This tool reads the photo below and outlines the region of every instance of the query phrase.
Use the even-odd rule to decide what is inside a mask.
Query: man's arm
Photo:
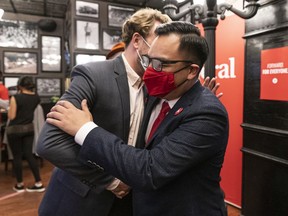
[[[212,166],[221,167],[227,142],[228,128],[228,121],[225,109],[209,94],[214,103],[194,110],[194,107],[186,108],[177,117],[180,125],[172,122],[166,127],[173,131],[159,138],[157,145],[150,150],[142,149],[137,149],[127,145],[119,138],[99,127],[96,127],[88,134],[80,151],[79,158],[84,163],[89,164],[93,167],[101,166],[108,172],[112,174],[133,188],[148,190],[160,188],[176,178],[192,167],[202,163],[213,157],[217,158],[216,163]],[[48,122],[57,126],[68,132],[74,136],[83,123],[89,121],[89,113],[87,107],[80,110],[72,107],[66,102],[61,101],[58,106],[54,108],[54,112],[48,114]],[[73,121],[73,115],[77,115],[81,121]]]
[[[74,142],[74,138],[60,129],[46,122],[40,134],[37,145],[37,153],[42,157],[46,159],[56,166],[67,171],[87,184],[95,186],[97,182],[97,188],[94,189],[101,191],[105,189],[107,185],[115,178],[109,175],[108,175],[100,169],[93,169],[81,163],[76,159],[80,149],[79,145]],[[86,68],[82,66],[78,66],[73,70],[72,75],[72,81],[69,90],[65,92],[61,99],[64,99],[69,101],[77,107],[81,107],[80,103],[83,98],[87,98],[89,104],[91,105],[96,102],[94,92],[96,92],[95,85],[93,82],[93,76],[91,71]],[[74,116],[76,120],[77,118]]]

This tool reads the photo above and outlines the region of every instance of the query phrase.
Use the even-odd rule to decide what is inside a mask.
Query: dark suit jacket
[[[75,160],[80,148],[74,141],[74,137],[68,135],[59,129],[51,125],[46,123],[43,128],[39,137],[37,147],[37,151],[40,156],[48,160],[61,169],[56,169],[53,173],[51,180],[41,204],[39,211],[39,215],[62,215],[76,216],[83,215],[88,216],[90,215],[107,216],[115,197],[113,194],[105,189],[110,184],[114,177],[106,173],[100,167],[93,169]],[[67,100],[73,103],[76,107],[81,108],[81,101],[86,98],[95,122],[100,126],[122,138],[123,140],[127,141],[129,132],[130,116],[130,111],[129,90],[126,70],[121,56],[114,60],[102,62],[95,62],[76,66],[73,70],[71,75],[72,79],[70,88],[66,91],[60,100]],[[125,212],[125,205],[121,210]]]
[[[129,185],[133,187],[133,202],[134,216],[144,215],[149,216],[184,216],[188,215],[195,216],[215,216],[227,214],[222,191],[219,185],[220,179],[220,171],[223,163],[228,137],[228,119],[226,110],[218,99],[208,90],[197,82],[186,94],[182,96],[165,118],[149,143],[146,149],[139,149],[124,145],[124,141],[100,127],[93,129],[86,138],[80,151],[79,158],[91,167],[100,166]],[[155,99],[151,98],[147,106],[142,133],[142,142],[138,143],[138,147],[144,146],[144,137],[148,118],[154,105]]]

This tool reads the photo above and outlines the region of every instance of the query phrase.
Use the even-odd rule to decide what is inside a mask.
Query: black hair
[[[33,91],[34,87],[35,89],[35,83],[34,85],[32,77],[28,76],[22,76],[24,77],[20,77],[17,83],[18,88],[19,87],[22,87],[28,90]]]
[[[199,65],[200,70],[207,59],[209,52],[209,48],[206,39],[202,36],[198,27],[189,22],[181,21],[173,21],[168,23],[162,24],[157,27],[155,31],[156,35],[160,36],[163,35],[168,35],[172,33],[178,34],[180,37],[180,41],[179,50],[185,52],[185,54],[189,55],[189,56],[194,63]]]

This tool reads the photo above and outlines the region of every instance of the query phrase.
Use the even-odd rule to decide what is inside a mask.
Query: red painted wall
[[[233,71],[233,65],[230,64],[230,76],[226,78],[221,77],[222,73],[217,72],[222,69],[216,69],[216,74],[221,85],[221,90],[224,94],[221,100],[228,111],[230,124],[230,129],[228,145],[224,163],[221,175],[222,179],[221,185],[226,195],[226,200],[241,207],[242,173],[242,154],[240,150],[243,144],[243,140],[241,124],[243,121],[243,106],[244,84],[244,55],[245,41],[242,37],[244,36],[245,24],[244,20],[234,15],[226,18],[224,21],[220,21],[216,33],[216,65],[220,65],[224,63],[228,64],[230,58],[234,58],[235,62],[235,66]]]
[[[225,93],[220,99],[225,106],[229,114],[230,128],[229,139],[223,167],[221,174],[222,179],[221,184],[226,196],[225,199],[229,202],[238,206],[241,206],[242,166],[242,154],[240,150],[242,146],[243,141],[241,124],[243,120],[243,102],[244,80],[244,51],[245,41],[242,37],[244,36],[245,21],[234,15],[227,17],[224,21],[220,20],[216,30],[216,59],[215,74],[221,86],[218,91]]]

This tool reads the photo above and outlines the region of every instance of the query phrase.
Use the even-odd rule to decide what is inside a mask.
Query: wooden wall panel
[[[288,46],[288,0],[273,1],[263,1],[256,16],[251,19],[246,21],[245,32],[246,44],[245,59],[244,98],[243,135],[243,164],[242,215],[247,216],[253,216],[288,215],[287,201],[288,199],[288,101],[264,100],[260,100],[261,62],[261,51],[263,50]]]

